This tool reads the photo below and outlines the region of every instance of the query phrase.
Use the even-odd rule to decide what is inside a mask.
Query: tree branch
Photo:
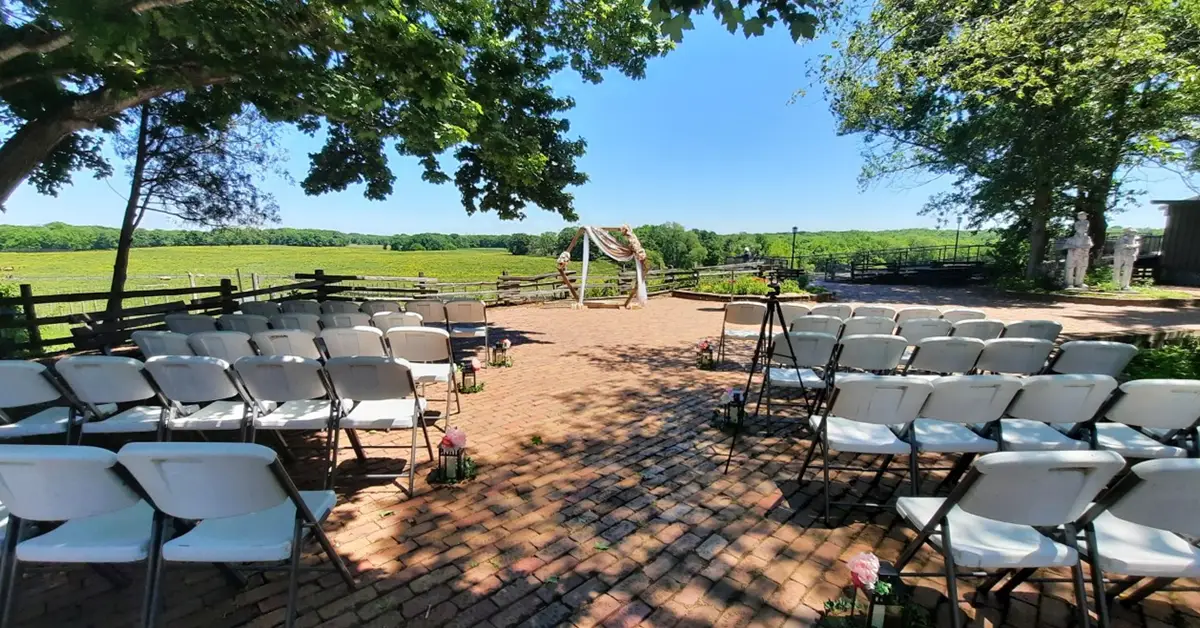
[[[30,22],[17,29],[20,34],[17,41],[0,49],[0,65],[25,54],[32,53],[49,53],[68,45],[74,40],[74,35],[68,31],[60,30],[48,31],[34,23]],[[129,3],[122,11],[127,11],[136,15],[156,8],[183,5],[191,0],[142,0]]]

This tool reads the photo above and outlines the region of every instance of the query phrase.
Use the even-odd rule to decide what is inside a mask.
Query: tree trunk
[[[129,255],[132,244],[132,238],[138,222],[139,204],[147,156],[147,133],[149,125],[150,107],[148,103],[141,106],[140,119],[135,160],[128,197],[121,229],[112,275],[109,298],[106,309],[110,317],[115,315],[121,308],[127,274]]]
[[[1030,253],[1025,273],[1026,279],[1036,279],[1041,273],[1048,241],[1047,225],[1049,216],[1051,212],[1051,189],[1048,183],[1039,182],[1035,190],[1030,215]]]
[[[1096,267],[1103,255],[1108,226],[1106,218],[1106,203],[1107,193],[1100,200],[1090,197],[1089,207],[1087,211],[1089,223],[1089,235],[1092,239],[1093,245],[1089,253],[1090,267]]]

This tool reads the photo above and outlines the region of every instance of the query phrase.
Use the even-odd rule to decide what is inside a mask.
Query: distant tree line
[[[382,246],[391,242],[391,236],[339,232],[330,230],[284,228],[270,229],[231,227],[209,230],[176,230],[138,229],[133,236],[133,247],[260,245],[273,245],[319,247],[332,247],[354,245],[369,245]],[[44,251],[63,250],[108,250],[117,248],[120,229],[96,226],[76,226],[57,222],[39,226],[0,226],[0,250]]]

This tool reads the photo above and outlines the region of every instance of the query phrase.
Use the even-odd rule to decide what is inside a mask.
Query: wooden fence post
[[[32,288],[30,284],[20,284],[20,293],[23,303],[23,313],[25,320],[32,353],[41,354],[43,350],[42,340],[39,326],[38,325],[33,296]]]
[[[221,279],[220,287],[221,301],[221,309],[224,314],[233,314],[237,309],[238,305],[232,296],[234,292],[232,280],[226,277]]]
[[[321,269],[317,269],[314,271],[315,279],[322,282],[316,289],[317,299],[319,301],[323,301],[327,299],[328,294],[325,287],[324,279],[325,272]]]
[[[195,277],[192,272],[188,272],[189,284],[191,288],[196,288]],[[188,296],[191,300],[195,300],[196,296],[194,292]]]
[[[237,287],[239,292],[243,291],[243,287],[242,277],[240,272],[240,268],[235,269],[237,280]]]
[[[257,273],[251,273],[252,290],[256,292],[260,289],[260,285],[259,278]],[[260,295],[256,295],[253,297],[255,301],[263,300]],[[267,295],[269,300],[271,295]]]

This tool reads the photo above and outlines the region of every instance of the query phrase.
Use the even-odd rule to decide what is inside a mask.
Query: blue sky
[[[784,29],[769,30],[765,36],[751,39],[726,33],[714,19],[702,18],[674,53],[650,63],[645,80],[635,81],[611,74],[601,85],[588,85],[568,73],[555,78],[556,91],[575,97],[578,106],[568,114],[574,135],[585,137],[589,147],[579,166],[592,180],[575,190],[577,210],[583,223],[610,225],[673,222],[720,232],[810,230],[878,229],[935,226],[934,218],[917,215],[928,196],[944,188],[945,182],[877,183],[862,191],[858,184],[860,139],[835,136],[834,123],[818,87],[809,84],[805,62],[826,50],[825,43],[793,44]],[[313,198],[279,179],[265,183],[281,204],[281,226],[332,229],[382,234],[428,232],[483,233],[539,232],[559,229],[567,224],[557,214],[530,208],[526,221],[502,221],[489,214],[466,215],[454,186],[422,183],[417,165],[392,154],[397,191],[386,201],[368,201],[359,188]],[[115,163],[117,174],[106,183],[82,175],[56,198],[39,196],[28,183],[15,193],[0,221],[16,224],[39,224],[52,221],[117,226],[123,202],[124,166]],[[1161,228],[1164,218],[1148,199],[1195,195],[1172,172],[1142,172],[1144,198],[1135,209],[1114,218],[1116,224]],[[319,140],[289,131],[283,139],[293,177],[300,181],[307,168],[307,154],[319,148]],[[144,226],[179,227],[171,220],[153,215]],[[808,93],[789,104],[796,90],[805,88]]]

